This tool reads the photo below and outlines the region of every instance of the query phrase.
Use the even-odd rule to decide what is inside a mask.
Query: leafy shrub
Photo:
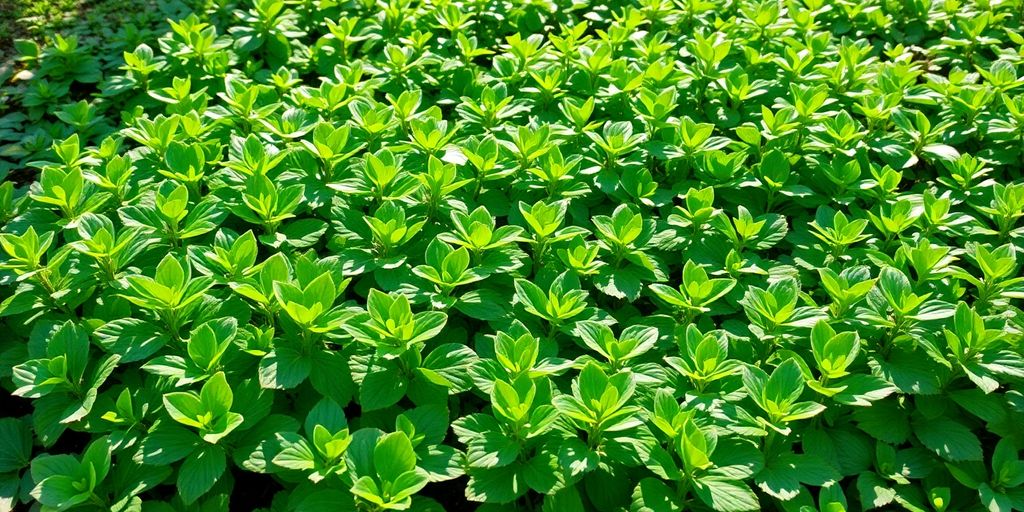
[[[193,7],[201,5],[200,0],[49,0],[44,2],[29,0],[0,0],[0,97],[0,160],[0,180],[8,178],[20,183],[30,181],[34,174],[26,164],[39,159],[48,149],[53,139],[63,139],[73,134],[97,139],[114,131],[122,103],[112,100],[118,90],[115,85],[123,82],[124,52],[133,50],[142,42],[154,40],[166,31],[166,17],[181,18]]]
[[[0,424],[0,499],[6,508],[37,502],[42,510],[429,510],[824,510],[1024,510],[1021,279],[1024,140],[1022,1],[835,1],[440,2],[256,0],[170,21],[170,31],[125,54],[123,69],[69,108],[52,91],[96,82],[88,65],[53,65],[10,98],[23,109],[60,119],[53,142],[23,148],[13,170],[39,172],[31,186],[0,185],[0,262],[2,383],[11,396]]]

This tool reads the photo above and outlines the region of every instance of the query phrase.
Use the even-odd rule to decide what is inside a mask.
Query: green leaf
[[[420,453],[420,459],[417,464],[419,468],[423,469],[427,474],[431,482],[448,481],[459,477],[464,474],[465,462],[465,457],[461,452],[450,446],[444,445],[438,445],[428,449],[425,453]]]
[[[785,361],[774,370],[767,381],[763,392],[765,396],[778,402],[785,401],[791,401],[797,399],[803,390],[805,380],[802,372],[796,360],[791,358]]]
[[[55,444],[68,426],[63,422],[68,416],[70,411],[80,411],[82,407],[86,405],[85,401],[77,401],[69,395],[49,395],[35,400],[32,418],[34,431],[45,448]],[[91,394],[94,399],[95,394]]]
[[[183,501],[187,504],[191,504],[210,490],[226,471],[226,457],[223,448],[215,446],[208,446],[194,452],[184,460],[179,471],[177,482],[177,487]]]
[[[396,404],[404,396],[410,384],[396,367],[389,366],[374,370],[365,377],[360,387],[359,401],[363,411],[371,411],[385,408]]]
[[[404,432],[395,432],[386,435],[378,440],[373,454],[374,466],[377,474],[384,482],[396,482],[402,474],[415,469],[416,465],[416,457],[409,439]]]
[[[914,434],[922,444],[944,459],[951,462],[964,461],[975,461],[982,460],[983,453],[980,440],[969,428],[953,419],[943,417],[931,419],[921,418],[914,419],[913,424]]]
[[[764,464],[764,456],[755,444],[744,439],[730,437],[728,438],[719,438],[714,451],[711,455],[711,459],[715,466],[709,472],[715,475],[735,480],[740,480],[748,478],[762,471]]]
[[[348,512],[356,510],[352,494],[347,490],[306,488],[299,492],[292,493],[289,498],[289,509],[295,512],[319,512],[325,510],[336,510]]]
[[[585,490],[591,504],[597,509],[603,511],[618,510],[629,505],[632,486],[629,480],[621,471],[613,473],[605,469],[601,469],[590,473],[584,479]]]
[[[561,444],[558,453],[558,459],[560,467],[566,472],[569,477],[578,477],[596,469],[598,466],[600,456],[592,450],[587,447],[585,443],[578,439],[570,439]]]
[[[132,318],[122,318],[107,323],[94,331],[98,343],[104,350],[121,356],[120,363],[130,363],[146,360],[162,348],[171,339],[160,328],[146,321]]]
[[[281,230],[277,233],[278,240],[274,242],[275,244],[283,242],[292,248],[297,249],[304,249],[313,246],[318,243],[327,231],[329,225],[321,219],[300,219],[285,224]]]
[[[847,405],[865,407],[870,406],[874,402],[885,398],[897,391],[896,387],[890,384],[883,379],[872,375],[856,374],[844,378],[835,384],[843,389],[832,397],[835,401]]]
[[[347,419],[341,406],[336,402],[328,398],[324,398],[314,405],[307,416],[304,424],[304,428],[307,433],[311,433],[316,425],[324,426],[330,432],[334,433],[339,431],[348,426]]]
[[[466,497],[472,501],[499,504],[510,503],[519,497],[525,495],[529,488],[516,465],[490,469],[479,469],[472,472],[466,488]]]
[[[860,496],[860,501],[865,505],[865,509],[868,509],[887,506],[895,500],[897,493],[888,483],[876,474],[872,472],[866,472],[859,475],[857,479],[856,486]]]
[[[875,362],[881,377],[895,385],[900,391],[910,394],[935,395],[941,392],[943,377],[949,373],[948,369],[930,360],[927,355],[919,352],[901,351],[894,354],[886,361],[879,360]]]
[[[454,306],[456,310],[474,319],[486,321],[492,321],[500,319],[506,316],[509,311],[509,305],[503,293],[487,288],[474,289],[460,296]]]
[[[874,403],[869,407],[857,409],[853,413],[853,417],[860,429],[877,439],[892,444],[901,444],[910,438],[912,431],[907,414],[899,405],[891,401],[883,401]]]
[[[259,365],[259,377],[261,386],[268,389],[291,389],[298,386],[307,379],[312,369],[312,363],[311,359],[289,346],[277,346],[277,347],[261,359]]]
[[[184,428],[171,424],[165,423],[154,429],[143,438],[139,450],[135,456],[135,461],[145,464],[161,466],[169,465],[190,455],[196,448],[199,441],[197,434]]]
[[[60,475],[53,475],[41,481],[31,492],[32,496],[44,505],[59,510],[65,510],[88,500],[90,496],[89,491],[80,489],[78,480],[74,476]]]
[[[414,470],[410,470],[397,476],[392,484],[393,489],[392,502],[404,500],[408,498],[426,486],[429,481],[428,477],[420,472]]]
[[[202,406],[202,411],[212,413],[215,418],[225,415],[230,409],[234,400],[232,391],[223,372],[219,372],[205,382],[201,389],[200,395],[200,399]]]
[[[600,291],[612,297],[620,299],[625,299],[631,302],[639,298],[643,288],[643,284],[641,276],[645,276],[649,273],[638,269],[629,265],[628,267],[613,269],[608,268],[604,269],[595,277],[594,284]]]
[[[19,476],[15,473],[10,473],[4,476],[0,476],[0,509],[7,510],[13,510],[18,498],[19,490],[21,483]]]
[[[155,281],[172,290],[184,290],[187,277],[184,269],[175,257],[168,253],[156,267],[156,272],[154,276]]]
[[[530,311],[535,314],[542,317],[546,317],[546,311],[548,302],[547,293],[535,284],[525,280],[516,280],[514,284],[516,291],[516,296],[521,303]]]
[[[165,409],[172,419],[182,424],[198,428],[204,426],[197,420],[205,411],[204,406],[198,395],[193,392],[172,392],[164,395],[163,400]]]
[[[710,477],[706,477],[694,481],[694,489],[700,500],[718,512],[738,512],[760,509],[759,501],[753,491],[743,483]]]
[[[477,361],[477,355],[470,348],[460,344],[450,343],[440,345],[424,358],[421,367],[432,370],[443,378],[451,393],[466,391],[473,385],[469,370]]]
[[[85,331],[69,320],[62,325],[52,335],[47,345],[47,354],[52,358],[64,356],[66,360],[68,374],[72,382],[80,382],[84,375],[89,361],[89,350],[90,344],[89,339]]]
[[[296,434],[290,435],[280,435],[281,450],[273,457],[273,463],[285,469],[300,470],[304,471],[313,469],[315,467],[316,457],[312,448],[307,441]]]
[[[5,473],[17,471],[28,466],[32,458],[32,434],[27,424],[19,419],[11,418],[1,418],[0,423],[0,473]]]
[[[782,454],[770,459],[764,469],[758,473],[755,482],[766,493],[778,499],[785,501],[790,500],[798,496],[802,490],[800,484],[820,486],[839,480],[840,476],[834,468],[824,460],[816,456],[803,454]]]
[[[639,482],[632,495],[633,500],[631,510],[638,512],[673,512],[682,511],[683,507],[678,498],[674,490],[670,489],[663,481],[652,478],[644,478]]]
[[[387,503],[384,498],[383,493],[373,478],[368,476],[364,476],[359,478],[355,481],[350,489],[352,494],[381,508]]]
[[[81,463],[83,468],[90,473],[97,483],[101,482],[105,479],[111,468],[111,445],[109,437],[102,437],[90,443],[83,455]]]

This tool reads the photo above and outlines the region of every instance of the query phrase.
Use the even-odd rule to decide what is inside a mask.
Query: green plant
[[[476,2],[246,0],[211,3],[142,41],[125,37],[123,49],[62,35],[40,44],[19,43],[18,85],[5,89],[0,135],[0,327],[0,382],[6,399],[0,424],[0,509],[83,510],[417,510],[669,511],[1024,510],[1023,442],[1022,210],[1022,2],[691,0]]]

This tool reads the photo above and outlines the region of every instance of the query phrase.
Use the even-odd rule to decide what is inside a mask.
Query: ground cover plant
[[[7,88],[0,212],[0,378],[6,395],[0,425],[0,509],[156,511],[271,510],[677,511],[1024,510],[1024,415],[1020,256],[1024,232],[1024,2],[989,0],[486,1],[248,0],[210,4],[118,55],[104,54],[64,37],[20,44],[19,85]],[[93,60],[111,62],[98,77]]]
[[[190,8],[204,5],[198,0],[0,0],[0,180],[7,178],[22,183],[30,181],[37,173],[26,165],[47,151],[53,138],[63,139],[91,124],[118,119],[119,102],[95,101],[96,85],[115,81],[125,63],[123,53],[166,32],[166,17],[178,18],[188,13]],[[77,105],[84,99],[88,105]]]

